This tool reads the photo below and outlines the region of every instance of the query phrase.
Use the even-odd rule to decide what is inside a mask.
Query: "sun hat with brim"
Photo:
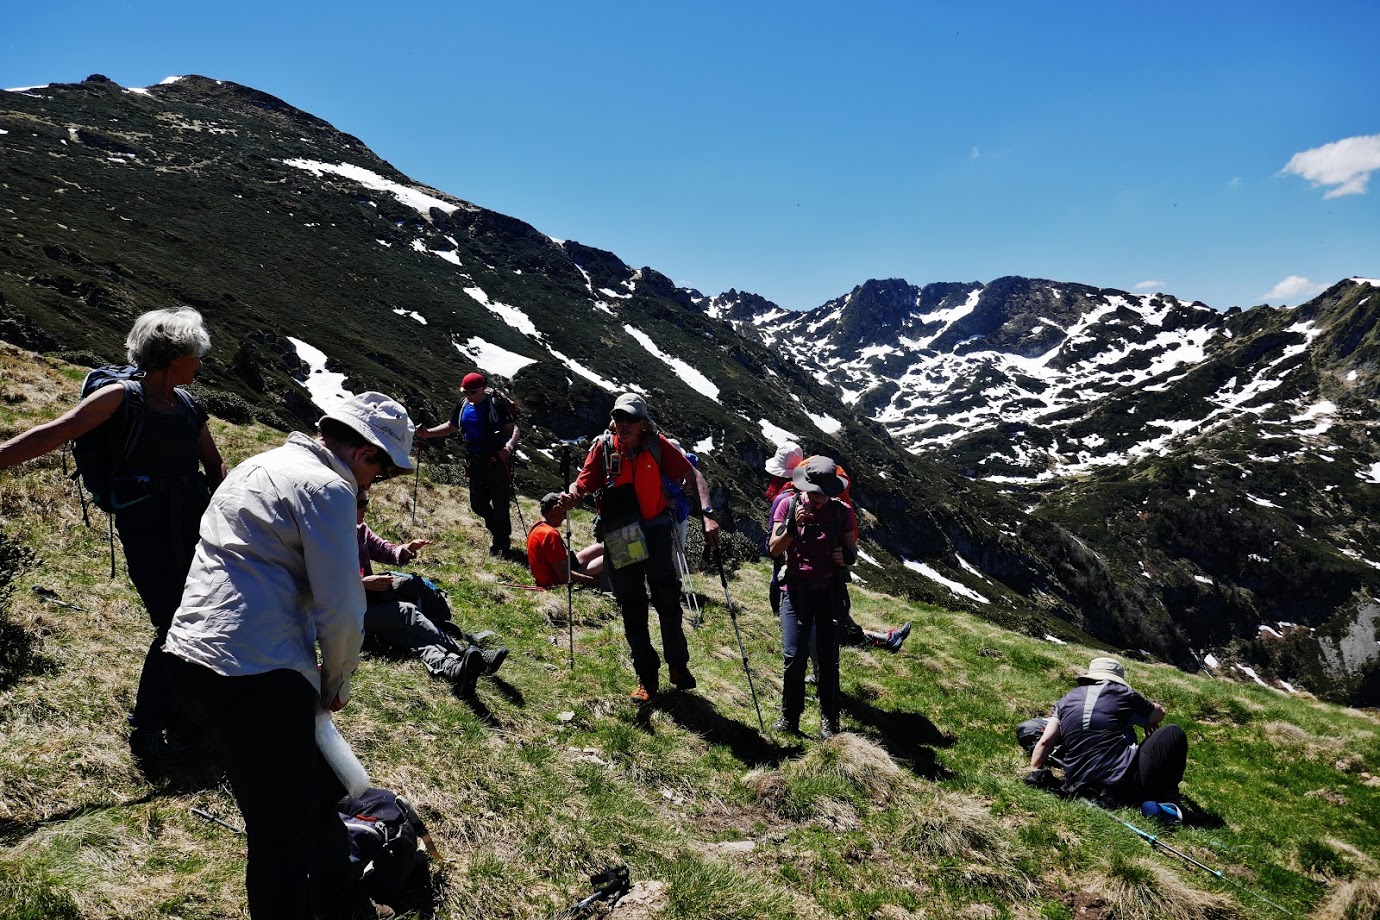
[[[410,456],[413,440],[413,425],[404,407],[384,394],[372,391],[353,396],[322,416],[340,422],[358,433],[370,443],[384,451],[399,470],[410,471],[415,468]]]
[[[1103,681],[1110,681],[1129,686],[1125,678],[1125,670],[1122,664],[1115,659],[1108,657],[1098,657],[1091,660],[1087,673],[1079,678],[1080,683],[1093,683]]]
[[[836,471],[837,466],[833,459],[821,456],[814,456],[796,465],[791,475],[793,485],[799,492],[818,492],[830,497],[839,496],[844,490],[845,484]]]
[[[788,479],[792,474],[793,469],[802,461],[803,455],[801,447],[793,442],[787,442],[779,447],[775,455],[767,460],[764,468],[770,475]]]

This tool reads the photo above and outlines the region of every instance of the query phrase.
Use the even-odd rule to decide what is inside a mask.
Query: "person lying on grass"
[[[463,696],[472,695],[480,675],[496,673],[509,653],[507,649],[480,650],[478,641],[454,623],[449,601],[436,585],[417,575],[375,574],[371,564],[375,561],[392,565],[408,564],[431,540],[415,539],[405,544],[394,544],[376,535],[364,521],[370,499],[366,493],[357,498],[357,531],[360,571],[367,600],[364,621],[366,635],[377,636],[392,647],[412,657],[418,658],[432,675],[451,681]]]

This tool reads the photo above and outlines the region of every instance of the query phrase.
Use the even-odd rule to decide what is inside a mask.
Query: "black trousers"
[[[167,676],[162,646],[181,598],[197,541],[200,518],[209,501],[209,495],[203,486],[195,489],[176,490],[154,495],[119,512],[115,517],[115,524],[124,553],[129,577],[146,609],[155,634],[146,653],[130,721],[137,727],[153,730],[169,727],[176,719],[177,709]]]
[[[486,529],[490,532],[493,547],[504,549],[509,547],[512,527],[510,511],[511,487],[506,463],[496,454],[488,456],[475,456],[468,459],[468,475],[471,510],[484,521]]]
[[[643,523],[648,550],[648,559],[616,570],[610,564],[606,570],[623,618],[625,637],[628,643],[635,672],[644,685],[651,689],[657,687],[660,659],[651,642],[649,627],[649,609],[655,609],[658,616],[663,650],[667,665],[686,666],[689,660],[689,649],[683,628],[680,601],[681,586],[673,557],[672,524],[669,515],[663,514]]]
[[[1145,801],[1180,803],[1179,788],[1186,769],[1188,742],[1185,732],[1178,725],[1164,724],[1146,737],[1139,748],[1131,769],[1132,788],[1118,791],[1119,796],[1130,805],[1138,805]]]
[[[184,705],[205,733],[226,773],[244,819],[248,853],[246,875],[249,915],[254,920],[350,920],[368,905],[349,860],[349,839],[335,804],[346,793],[315,745],[315,715],[318,704],[317,690],[297,671],[283,670],[231,678],[165,653],[167,669]]]

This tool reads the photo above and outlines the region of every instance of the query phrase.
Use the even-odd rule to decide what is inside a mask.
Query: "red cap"
[[[476,372],[472,372],[463,377],[461,385],[462,389],[471,389],[479,387],[483,387],[486,383],[486,379],[483,374]]]

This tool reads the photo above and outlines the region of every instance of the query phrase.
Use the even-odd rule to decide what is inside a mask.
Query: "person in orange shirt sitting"
[[[604,567],[604,549],[602,544],[595,543],[576,553],[568,550],[559,529],[568,514],[561,505],[561,494],[552,492],[544,496],[540,504],[542,519],[533,525],[527,539],[527,551],[530,570],[538,587],[546,588],[566,585],[568,580],[591,587],[599,587]]]

